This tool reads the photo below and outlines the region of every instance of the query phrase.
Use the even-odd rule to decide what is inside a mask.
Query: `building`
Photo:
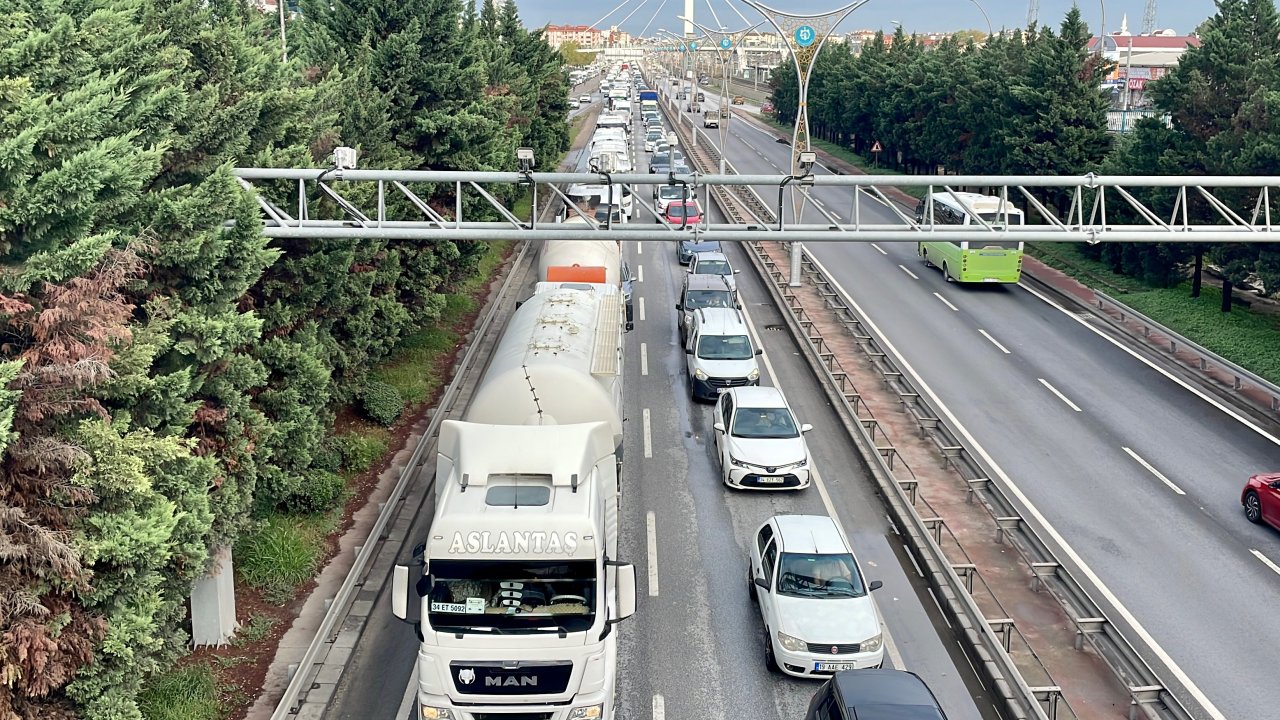
[[[1111,89],[1113,107],[1119,110],[1147,108],[1150,104],[1145,95],[1146,83],[1162,77],[1176,67],[1181,57],[1188,49],[1201,46],[1199,37],[1178,35],[1174,30],[1162,30],[1155,33],[1135,36],[1129,33],[1125,17],[1119,31],[1108,35],[1100,41],[1096,36],[1088,43],[1091,51],[1101,50],[1102,55],[1115,64],[1104,82],[1103,86]]]
[[[553,25],[549,24],[544,27],[544,35],[549,45],[557,49],[566,43],[573,43],[580,47],[602,47],[606,40],[606,33],[599,29],[584,25]]]

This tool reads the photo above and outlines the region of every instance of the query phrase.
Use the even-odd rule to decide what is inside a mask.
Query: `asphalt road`
[[[807,436],[821,481],[799,494],[729,492],[720,483],[709,439],[710,407],[689,401],[673,306],[685,272],[675,261],[674,243],[643,243],[627,248],[635,275],[636,329],[626,336],[627,452],[624,472],[621,558],[635,563],[640,581],[638,615],[620,625],[620,718],[733,720],[737,718],[801,719],[817,684],[766,672],[763,659],[763,630],[746,586],[746,542],[769,516],[780,513],[834,514],[843,527],[870,578],[885,582],[875,595],[889,631],[889,664],[915,671],[931,685],[952,720],[992,720],[996,715],[887,521],[882,505],[829,404],[787,333],[770,329],[784,322],[737,248],[730,248],[749,317],[765,349],[764,383],[782,386],[801,420],[816,426]],[[391,617],[385,592],[356,647],[327,717],[340,719],[414,717],[409,707],[417,642],[410,628]],[[415,519],[409,544],[426,534],[433,509],[429,500]],[[650,192],[638,188],[635,202],[648,201]],[[636,154],[642,166],[648,157],[641,148]],[[637,223],[652,217],[637,210]],[[648,443],[645,437],[645,411],[649,417]]]
[[[1024,494],[1024,514],[1039,515],[1074,569],[1084,566],[1106,586],[1103,607],[1124,607],[1117,618],[1135,640],[1145,632],[1159,648],[1147,657],[1162,675],[1174,663],[1226,718],[1280,717],[1280,684],[1246,682],[1258,667],[1274,667],[1280,616],[1267,611],[1280,595],[1280,534],[1246,523],[1238,499],[1248,475],[1280,466],[1280,440],[1187,388],[1091,330],[1087,321],[1053,305],[1023,286],[967,287],[946,283],[938,270],[924,267],[912,243],[813,243],[810,250],[859,305],[990,461]],[[727,156],[740,173],[775,173],[788,167],[790,149],[745,122],[733,122]],[[852,193],[844,189],[814,188],[825,209],[849,223]],[[863,198],[860,216],[864,222],[895,222],[894,213]],[[811,206],[803,217],[814,223],[819,215]]]

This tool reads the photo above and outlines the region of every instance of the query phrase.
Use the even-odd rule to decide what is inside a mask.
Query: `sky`
[[[684,0],[607,0],[589,3],[566,0],[514,0],[527,27],[540,27],[546,24],[591,24],[604,19],[599,25],[605,27],[621,23],[623,29],[635,34],[649,26],[648,34],[654,34],[659,27],[679,32],[677,17],[684,13]],[[963,29],[987,30],[980,7],[971,0],[869,0],[839,26],[838,31],[845,32],[864,28],[893,30],[892,20],[900,21],[907,32],[953,31]],[[1104,11],[1107,32],[1118,31],[1122,16],[1127,14],[1131,32],[1140,32],[1147,0],[1079,0],[1086,22],[1097,32]],[[722,25],[730,30],[737,30],[762,19],[741,0],[695,0],[694,21],[713,27]],[[1180,34],[1187,34],[1216,10],[1213,0],[1159,0],[1158,27],[1175,29]],[[1025,26],[1029,0],[977,0],[995,29]],[[850,0],[764,0],[764,4],[797,13],[815,13],[840,7]],[[1072,5],[1072,0],[1040,0],[1040,24],[1058,26]],[[736,8],[752,22],[746,23],[732,8]],[[606,18],[606,13],[618,6],[622,8]],[[721,22],[714,21],[712,9]]]

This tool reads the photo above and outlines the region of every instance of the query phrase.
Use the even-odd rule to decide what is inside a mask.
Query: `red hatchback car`
[[[668,204],[663,220],[677,227],[684,225],[691,227],[702,222],[702,214],[697,201],[677,201]]]
[[[1280,530],[1280,473],[1262,473],[1250,477],[1242,493],[1241,500],[1247,519],[1254,523],[1266,523]]]

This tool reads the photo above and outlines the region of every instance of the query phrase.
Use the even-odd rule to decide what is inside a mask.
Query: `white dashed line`
[[[637,265],[637,282],[644,282],[644,276],[643,265]]]
[[[1185,495],[1184,491],[1131,449],[1127,447],[1121,448],[1136,461],[1165,484],[1176,493],[1180,495]]]
[[[1261,552],[1255,549],[1251,549],[1250,552],[1262,562],[1267,565],[1270,569],[1280,575],[1280,567]]]
[[[665,720],[665,713],[664,700],[663,696],[659,694],[655,694],[653,697],[652,710],[652,720]]]
[[[637,254],[643,254],[643,241],[636,241],[636,248]]]
[[[642,376],[648,376],[647,343],[640,343],[640,364]]]
[[[644,458],[652,458],[651,426],[650,419],[650,413],[649,409],[645,408],[642,413],[643,425]]]
[[[903,265],[897,265],[902,271],[908,275],[913,279],[918,280],[919,278],[907,268]]]
[[[642,296],[639,301],[638,310],[638,317],[640,321],[645,321],[645,300]]]
[[[984,330],[979,328],[978,332],[982,334],[987,339],[1005,354],[1011,354],[1011,352]]]
[[[934,291],[934,296],[938,298],[942,302],[953,311],[959,312],[958,307],[956,307],[940,294]]]
[[[648,594],[653,597],[659,596],[659,585],[657,559],[656,518],[654,511],[649,511],[646,515],[647,545],[648,559]],[[655,703],[659,702],[655,698]]]
[[[870,246],[883,255],[887,255],[887,252],[881,248],[878,244],[872,243],[871,242]]]
[[[1066,404],[1073,410],[1077,412],[1081,412],[1083,411],[1062,393],[1054,387],[1046,380],[1042,378],[1038,378],[1039,382]]]

